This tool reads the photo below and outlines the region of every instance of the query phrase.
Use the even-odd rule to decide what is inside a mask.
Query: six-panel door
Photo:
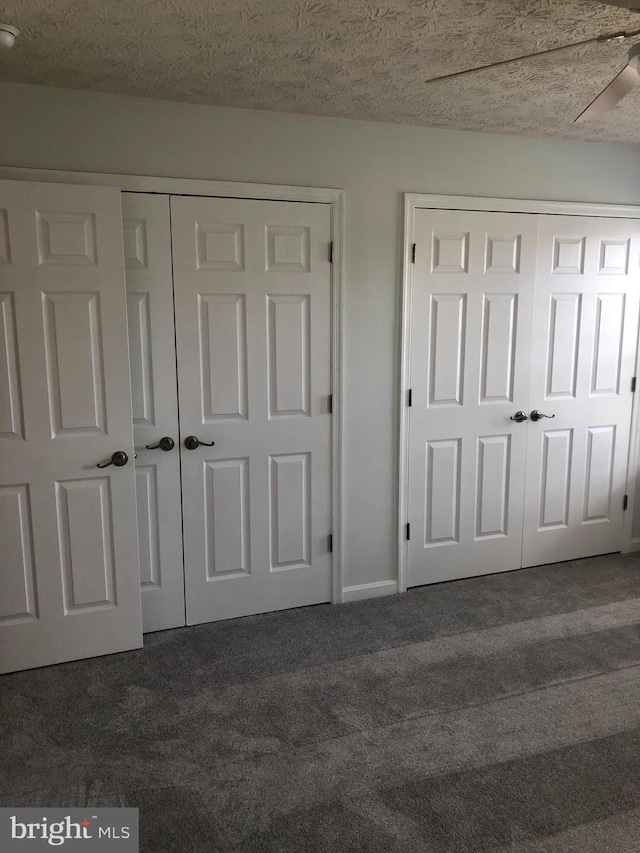
[[[424,209],[416,211],[414,236],[416,251],[412,293],[409,503],[408,584],[414,585],[514,568],[520,566],[527,426],[510,419],[528,405],[530,336],[536,247],[536,218],[528,215]]]
[[[328,601],[330,597],[330,352],[330,205],[229,199],[171,197],[181,439],[186,601],[188,624]]]
[[[530,423],[527,468],[527,491],[522,565],[528,566],[620,550],[621,545],[632,398],[631,381],[634,371],[637,339],[640,238],[632,220],[560,216],[540,216],[539,221],[538,254],[535,295],[530,408],[551,416]]]
[[[418,210],[415,219],[416,258],[412,288],[411,375],[413,405],[410,411],[408,582],[412,585],[588,556],[621,549],[622,523],[638,319],[638,262],[640,243],[633,221],[580,217]],[[508,422],[518,409],[525,420]]]
[[[0,670],[10,671],[135,648],[142,645],[135,492],[120,200],[120,191],[113,189],[1,181],[0,186],[0,574]],[[127,453],[128,465],[99,468],[118,450]]]
[[[136,477],[143,625],[144,632],[174,628],[185,624],[183,555],[177,388],[169,196],[158,194],[122,193],[124,252],[125,260],[134,433],[136,450]],[[157,446],[162,438],[174,441],[173,449],[165,450]]]

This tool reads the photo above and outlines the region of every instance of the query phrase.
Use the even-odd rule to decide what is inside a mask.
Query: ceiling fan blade
[[[640,83],[640,75],[638,71],[637,58],[633,57],[629,63],[598,95],[574,121],[574,123],[585,121],[615,109],[619,102]]]

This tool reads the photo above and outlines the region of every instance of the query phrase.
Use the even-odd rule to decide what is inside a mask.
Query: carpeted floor
[[[640,555],[604,557],[421,588],[404,595],[334,607],[327,605],[148,635],[144,650],[10,675],[0,679],[2,742],[0,806],[138,806],[141,813],[141,853],[338,853],[348,851],[416,853],[482,851],[497,853],[639,853],[640,833]]]

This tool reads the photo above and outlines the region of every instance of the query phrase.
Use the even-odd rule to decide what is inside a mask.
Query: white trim
[[[335,604],[344,602],[343,573],[343,533],[342,529],[343,513],[343,332],[343,287],[345,264],[345,191],[340,191],[331,203],[331,232],[333,243],[332,286],[331,305],[332,366],[332,523],[333,545],[331,602]]]
[[[4,166],[0,166],[0,178],[10,180],[20,180],[101,186],[113,186],[125,191],[179,195],[194,195],[331,203],[344,194],[344,190],[340,189],[234,182],[166,177],[142,176],[51,170]]]
[[[478,197],[436,195],[413,193],[405,193],[405,207],[422,208],[495,212],[505,212],[619,218],[640,218],[640,206],[591,203],[582,203]]]
[[[410,385],[411,324],[412,310],[412,272],[411,249],[413,241],[415,210],[417,197],[412,194],[405,194],[404,207],[403,273],[401,342],[399,420],[399,473],[397,545],[398,551],[398,566],[397,579],[399,592],[407,592],[407,568],[408,552],[406,536],[406,525],[408,517],[408,479],[410,422],[408,408],[408,392]]]
[[[633,539],[633,519],[636,508],[635,504],[636,488],[636,479],[640,471],[640,388],[636,387],[632,407],[628,462],[627,466],[626,489],[628,500],[627,510],[624,515],[623,526],[623,537],[622,552],[627,553],[633,551],[640,550],[640,539]],[[637,387],[637,378],[640,374],[640,329],[639,338],[636,352],[635,369],[634,373]]]
[[[391,580],[377,582],[367,583],[344,588],[343,593],[345,603],[395,594],[399,591],[397,581]]]
[[[123,191],[180,195],[191,195],[325,203],[331,205],[331,238],[334,248],[334,261],[332,265],[331,296],[332,372],[331,383],[333,397],[332,440],[332,528],[333,542],[331,596],[332,603],[340,603],[344,600],[343,579],[343,538],[342,534],[343,490],[343,338],[342,327],[344,263],[344,214],[345,194],[343,189],[292,186],[190,179],[46,170],[6,166],[0,166],[0,179],[117,187]]]
[[[408,550],[405,534],[408,512],[409,416],[407,402],[407,393],[410,386],[411,316],[412,278],[411,247],[413,242],[415,210],[419,208],[454,210],[488,211],[635,219],[640,219],[640,206],[580,203],[421,194],[417,193],[404,193],[404,225],[403,258],[401,350],[399,387],[399,417],[397,546],[398,560],[397,575],[399,593],[407,590],[407,570]],[[631,434],[626,489],[630,501],[623,528],[622,552],[640,551],[640,539],[632,540],[631,535],[634,508],[635,482],[640,470],[640,386],[634,400],[631,419]],[[640,349],[636,361],[636,375],[640,378]]]

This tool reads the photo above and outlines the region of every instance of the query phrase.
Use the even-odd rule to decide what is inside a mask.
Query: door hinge
[[[416,243],[412,243],[411,258],[411,262],[415,264],[416,260]]]
[[[333,241],[329,243],[329,261],[330,263],[334,263],[334,243]]]
[[[333,413],[333,396],[331,393],[328,397],[328,413],[331,414]]]
[[[623,502],[623,511],[626,511],[628,507],[628,495],[624,495]]]
[[[409,541],[411,537],[410,532],[410,523],[407,523],[406,526],[406,537],[407,541]]]
[[[407,404],[410,408],[412,405],[412,389],[408,389],[408,393]]]
[[[329,534],[328,537],[328,549],[329,553],[333,553],[333,534]]]
[[[633,376],[631,382],[631,392],[634,393],[636,392],[637,378],[637,377]]]

